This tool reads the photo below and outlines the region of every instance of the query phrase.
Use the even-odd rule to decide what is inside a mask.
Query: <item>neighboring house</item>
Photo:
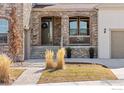
[[[95,50],[95,57],[98,58],[124,58],[124,41],[123,43],[124,35],[124,4],[0,4],[0,9],[1,7],[0,14],[0,46],[2,51],[8,52],[8,44],[9,40],[6,39],[8,38],[7,34],[9,30],[9,25],[12,23],[8,20],[10,19],[11,7],[15,6],[17,8],[18,24],[18,28],[22,36],[22,47],[20,50],[20,60],[22,60],[32,58],[44,58],[44,53],[46,49],[51,49],[55,51],[56,52],[58,48],[63,47],[61,46],[67,47],[71,47],[72,49],[72,57],[75,58],[88,58],[89,56],[89,48],[94,46]]]

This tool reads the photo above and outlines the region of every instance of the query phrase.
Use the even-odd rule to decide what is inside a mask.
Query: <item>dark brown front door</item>
[[[42,24],[42,32],[41,35],[42,33],[41,37],[42,36],[41,40],[42,38],[41,42],[42,40],[42,45],[51,45],[52,43],[52,18],[42,18],[42,22],[41,20]]]

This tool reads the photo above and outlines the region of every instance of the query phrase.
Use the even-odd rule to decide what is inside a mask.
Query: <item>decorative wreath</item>
[[[43,23],[42,26],[42,28],[47,28],[48,27],[47,23]]]

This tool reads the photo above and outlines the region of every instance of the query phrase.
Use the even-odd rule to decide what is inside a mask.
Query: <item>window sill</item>
[[[68,37],[90,37],[90,35],[71,35]]]
[[[69,44],[69,46],[90,46],[90,44],[88,43],[84,44]]]
[[[0,43],[0,46],[8,46],[8,43]]]

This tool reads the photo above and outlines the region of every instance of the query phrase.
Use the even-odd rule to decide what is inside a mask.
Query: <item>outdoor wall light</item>
[[[104,28],[104,33],[106,33],[106,28]]]

